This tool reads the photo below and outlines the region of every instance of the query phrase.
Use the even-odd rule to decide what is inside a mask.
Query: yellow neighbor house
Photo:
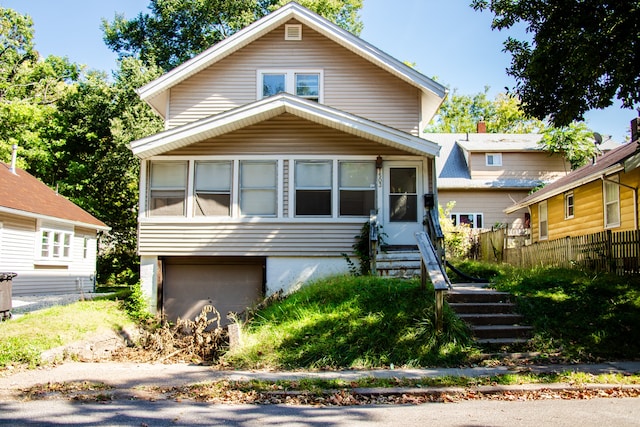
[[[595,158],[593,162],[578,169],[537,191],[505,210],[509,214],[523,208],[528,208],[531,220],[531,233],[533,242],[591,234],[608,230],[617,231],[638,230],[638,188],[640,184],[640,145],[635,141],[623,145],[599,157]]]

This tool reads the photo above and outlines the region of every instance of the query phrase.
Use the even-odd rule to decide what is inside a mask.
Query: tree
[[[462,133],[469,132],[476,132],[477,124],[481,120],[485,122],[489,133],[521,133],[540,132],[546,128],[546,124],[540,120],[528,118],[523,111],[520,101],[516,97],[501,93],[497,95],[493,101],[487,97],[489,87],[485,87],[485,91],[472,95],[461,95],[455,90],[450,94],[441,107],[438,113],[424,131],[426,132]]]
[[[150,13],[141,13],[133,20],[126,20],[124,16],[117,14],[112,22],[103,19],[102,25],[104,40],[108,47],[122,57],[130,56],[139,58],[147,65],[155,64],[166,71],[170,70],[267,14],[292,0],[150,0],[149,8]],[[301,3],[356,34],[360,32],[362,25],[357,14],[362,5],[362,0],[305,0]]]
[[[558,153],[563,156],[570,164],[572,171],[588,163],[597,153],[597,149],[592,137],[593,133],[588,128],[584,122],[572,122],[569,126],[559,127],[549,127],[543,133],[543,137],[539,144],[551,155]]]
[[[471,4],[475,10],[489,10],[495,15],[491,28],[500,30],[508,29],[519,23],[525,23],[528,33],[532,35],[531,42],[508,37],[504,44],[505,50],[513,56],[507,73],[516,79],[515,94],[522,100],[524,112],[540,119],[549,118],[555,126],[565,126],[576,120],[583,120],[584,113],[591,109],[601,109],[612,105],[614,97],[620,100],[623,108],[634,108],[640,105],[640,4],[637,0],[569,0],[561,2],[550,0],[473,0]]]

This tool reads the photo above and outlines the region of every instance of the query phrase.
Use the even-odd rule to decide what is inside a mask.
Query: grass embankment
[[[526,270],[480,263],[466,262],[460,265],[463,271],[479,276],[490,277],[496,289],[509,292],[516,296],[520,313],[524,315],[527,323],[535,327],[535,335],[530,345],[531,350],[561,354],[565,360],[590,361],[605,359],[637,359],[640,355],[640,277],[590,273],[574,269],[540,268]]]
[[[433,327],[434,311],[433,289],[422,290],[419,282],[371,277],[355,277],[343,276],[308,285],[284,299],[256,313],[252,321],[243,328],[244,345],[224,356],[223,362],[237,368],[272,368],[277,369],[314,368],[364,368],[398,366],[444,366],[462,363],[474,352],[467,327],[447,309],[444,334],[436,334]]]
[[[44,351],[79,340],[83,339],[92,334],[106,330],[119,330],[133,323],[129,316],[123,311],[119,302],[102,300],[103,301],[82,301],[66,306],[58,306],[26,314],[13,320],[0,323],[0,368],[14,364],[25,364],[32,367],[40,364],[40,355]]]

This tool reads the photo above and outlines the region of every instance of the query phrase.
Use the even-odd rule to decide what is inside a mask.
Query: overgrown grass
[[[119,302],[102,300],[104,301],[82,301],[66,306],[58,306],[26,314],[13,320],[0,323],[0,368],[15,364],[25,364],[33,367],[39,365],[41,352],[85,338],[89,335],[106,329],[119,330],[128,325],[132,324],[130,317],[123,311]]]
[[[285,299],[258,312],[252,321],[244,327],[244,346],[225,355],[222,361],[237,368],[365,368],[395,366],[413,366],[454,365],[465,361],[474,350],[466,325],[447,310],[444,332],[436,334],[433,326],[434,312],[433,289],[421,290],[419,282],[371,277],[340,276],[305,286]]]
[[[550,268],[539,268],[530,270],[507,269],[495,276],[493,280],[497,289],[510,292],[518,297],[519,310],[526,317],[526,321],[535,327],[536,333],[533,343],[536,350],[543,351],[559,350],[565,358],[586,361],[611,358],[628,359],[637,359],[640,355],[640,278],[588,273],[577,270]]]

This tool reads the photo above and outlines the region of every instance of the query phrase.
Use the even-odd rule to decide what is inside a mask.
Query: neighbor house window
[[[83,259],[87,259],[89,254],[89,237],[85,237],[87,236],[83,237]]]
[[[241,214],[245,216],[276,216],[277,212],[277,161],[240,161],[240,206]]]
[[[150,215],[155,216],[185,216],[185,204],[187,181],[187,162],[152,162],[150,172]]]
[[[619,185],[616,183],[618,180],[617,176],[610,179],[615,182],[603,181],[604,191],[604,212],[605,228],[617,227],[620,226],[620,212],[619,189]]]
[[[275,71],[263,70],[258,72],[258,98],[264,98],[285,92],[317,102],[321,102],[322,71],[318,71],[274,70]]]
[[[450,217],[454,225],[465,225],[471,228],[483,228],[483,213],[451,213]]]
[[[502,166],[502,157],[501,153],[489,153],[485,154],[486,166]]]
[[[570,192],[565,194],[564,200],[565,212],[565,219],[569,219],[574,217],[574,196],[573,192]]]
[[[71,256],[71,247],[72,233],[68,232],[46,229],[42,229],[41,248],[40,257],[43,259],[48,259],[52,260],[59,259],[69,259]]]
[[[370,216],[371,210],[375,209],[375,189],[376,170],[374,162],[339,162],[339,216]]]
[[[199,161],[195,163],[195,176],[194,185],[195,189],[194,208],[196,216],[231,216],[231,210],[232,163],[229,161]]]
[[[295,161],[295,212],[296,216],[332,216],[332,161]]]
[[[547,206],[547,202],[545,201],[539,203],[538,207],[539,223],[539,240],[546,240],[548,237],[548,221]]]

